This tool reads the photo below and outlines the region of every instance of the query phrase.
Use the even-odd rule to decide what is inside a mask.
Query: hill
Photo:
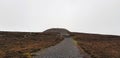
[[[46,33],[38,32],[39,33],[25,32],[0,32],[0,58],[12,58],[10,57],[15,58],[22,58],[27,57],[29,56],[30,58],[31,52],[33,52],[46,48],[54,45],[58,43],[62,40],[63,40],[63,37],[62,39],[58,33],[51,32],[49,33],[50,32]]]
[[[120,36],[112,35],[95,34],[82,33],[72,32],[68,31],[67,29],[59,28],[52,28],[47,30],[46,30],[43,32],[6,32],[1,31],[0,34],[0,58],[11,58],[9,57],[16,58],[31,58],[31,56],[35,56],[31,53],[34,52],[39,51],[41,50],[57,44],[63,40],[64,39],[63,36],[60,35],[68,33],[70,34],[69,36],[73,38],[75,40],[80,51],[82,51],[82,52],[85,56],[86,54],[86,58],[88,58],[87,56],[88,56],[91,58],[120,58]]]
[[[78,45],[79,49],[84,51],[84,53],[86,53],[92,58],[120,58],[120,36],[113,35],[109,35],[95,34],[80,33],[72,33],[74,40],[76,40]]]

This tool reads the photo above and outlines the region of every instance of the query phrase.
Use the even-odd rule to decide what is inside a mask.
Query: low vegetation
[[[81,50],[81,47],[84,51],[85,52],[91,56],[91,58],[120,58],[120,36],[108,35],[104,35],[92,34],[78,33],[72,33],[73,37],[77,42],[79,47],[80,47]]]
[[[31,58],[31,56],[35,56],[30,54],[33,52],[35,52],[40,50],[54,45],[58,43],[63,40],[62,36],[61,38],[59,33],[51,33],[53,32],[47,33],[36,33],[22,32],[0,32],[0,58]]]

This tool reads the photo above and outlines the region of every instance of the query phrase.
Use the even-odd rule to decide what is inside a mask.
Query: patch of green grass
[[[27,53],[23,53],[23,56],[26,58],[32,58],[32,54],[29,52],[25,52]]]
[[[76,40],[72,39],[72,40],[75,45],[79,45],[78,44]]]

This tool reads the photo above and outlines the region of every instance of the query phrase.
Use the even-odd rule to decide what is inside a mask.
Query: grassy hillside
[[[21,58],[28,57],[30,58],[31,54],[31,52],[34,52],[48,47],[54,45],[58,43],[62,40],[64,39],[60,37],[59,33],[51,33],[53,32],[49,33],[36,33],[22,32],[0,32],[0,58]]]
[[[81,47],[84,51],[85,52],[91,56],[91,58],[120,58],[120,36],[109,35],[105,35],[93,34],[77,33],[72,33],[73,36],[74,34],[73,38],[77,41],[78,45],[80,48],[81,51]]]

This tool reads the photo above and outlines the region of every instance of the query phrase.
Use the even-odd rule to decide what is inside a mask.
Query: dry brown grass
[[[0,58],[25,58],[23,56],[32,52],[34,52],[48,47],[54,45],[58,43],[62,40],[64,39],[60,37],[59,33],[34,33],[20,32],[0,32]]]
[[[91,34],[75,33],[73,33],[74,37],[74,38],[78,43],[79,47],[81,47],[85,52],[91,56],[91,58],[120,58],[120,36],[107,35],[103,35]]]

